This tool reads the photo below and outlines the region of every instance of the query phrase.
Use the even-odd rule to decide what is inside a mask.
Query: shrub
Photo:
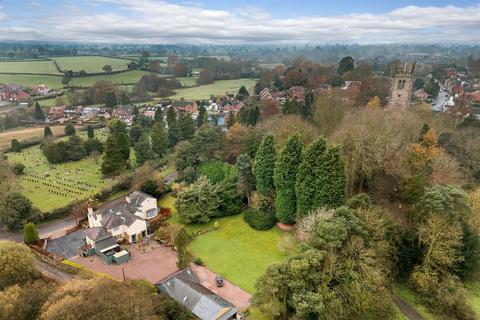
[[[253,228],[257,230],[267,230],[271,228],[275,225],[276,220],[274,212],[268,210],[262,211],[252,208],[248,208],[244,213],[244,220]]]
[[[30,222],[24,225],[24,242],[27,244],[35,244],[39,239],[38,231],[37,230],[35,224]]]
[[[161,216],[168,218],[170,217],[172,213],[171,212],[171,208],[160,208],[160,212],[159,212]]]
[[[195,264],[199,266],[203,266],[204,264],[201,258],[200,257],[196,257],[193,262]]]
[[[21,175],[23,174],[25,169],[25,165],[24,165],[21,163],[16,163],[13,167],[12,169],[15,175]]]

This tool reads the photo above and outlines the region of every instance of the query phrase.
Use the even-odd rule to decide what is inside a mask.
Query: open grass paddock
[[[6,72],[19,73],[32,73],[55,74],[61,74],[57,69],[53,61],[41,60],[34,60],[30,61],[20,61],[4,62],[0,62],[0,73]]]
[[[243,79],[227,80],[219,80],[212,84],[188,88],[176,89],[175,92],[177,93],[170,98],[177,99],[183,98],[187,100],[206,99],[210,99],[211,96],[222,96],[226,93],[232,93],[236,94],[241,86],[245,85],[248,91],[251,93],[253,92],[253,88],[256,82],[256,79],[248,78]]]
[[[32,88],[40,84],[44,84],[48,86],[48,87],[52,89],[56,89],[63,88],[62,77],[58,76],[40,75],[23,75],[19,74],[15,75],[7,74],[0,74],[0,83],[6,83],[8,84],[15,83],[23,86]]]
[[[21,142],[24,141],[29,141],[42,138],[44,133],[44,127],[36,127],[32,128],[19,128],[12,130],[4,131],[0,132],[0,151],[4,151],[10,148],[12,139],[16,139]],[[54,136],[56,137],[64,135],[64,127],[66,127],[62,125],[60,126],[52,126],[50,127]]]
[[[58,164],[52,164],[48,162],[38,145],[23,150],[19,153],[8,153],[7,157],[10,163],[23,163],[26,167],[25,174],[19,178],[22,193],[31,200],[34,206],[44,212],[63,207],[76,200],[88,198],[113,182],[113,179],[102,179],[100,170],[101,162],[101,156],[97,159],[90,157],[77,161]],[[95,130],[95,136],[101,140],[105,140],[107,136],[107,129]],[[86,132],[80,132],[79,136],[86,139]]]
[[[113,71],[127,70],[127,65],[131,60],[114,58],[99,56],[72,56],[70,57],[59,57],[54,59],[58,64],[62,70],[68,70],[79,71],[83,70],[89,73],[93,73],[104,72],[102,69],[104,65],[108,64],[112,66]]]
[[[220,224],[218,229],[196,237],[190,245],[190,250],[195,257],[200,257],[209,269],[221,275],[249,293],[253,293],[256,279],[261,276],[269,265],[283,260],[285,256],[279,249],[279,243],[284,232],[276,228],[265,231],[258,231],[250,227],[243,219],[243,213],[238,215],[216,219],[207,224],[201,225],[190,225],[185,228],[190,232],[212,229],[216,220]],[[179,223],[174,205],[175,197],[166,194],[159,202],[159,207],[168,207],[172,209],[172,216],[169,223]]]
[[[86,87],[93,86],[95,82],[103,80],[105,81],[109,81],[116,85],[121,85],[137,83],[143,75],[149,74],[149,72],[140,70],[133,70],[122,73],[116,74],[110,74],[112,75],[107,74],[103,75],[86,77],[76,78],[72,79],[69,84],[71,86]]]

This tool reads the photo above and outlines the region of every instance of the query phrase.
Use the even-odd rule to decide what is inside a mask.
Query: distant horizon
[[[470,0],[403,0],[374,3],[364,0],[338,0],[333,3],[327,1],[297,0],[294,5],[280,1],[233,0],[229,1],[209,0],[201,2],[150,0],[84,0],[80,1],[62,0],[20,0],[16,1],[0,1],[0,41],[28,41],[123,44],[187,44],[304,45],[353,44],[366,45],[411,44],[480,44],[480,2]]]

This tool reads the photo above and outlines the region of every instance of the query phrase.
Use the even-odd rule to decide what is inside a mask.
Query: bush
[[[263,211],[258,210],[253,208],[248,208],[244,213],[244,220],[253,228],[257,230],[267,230],[272,228],[275,224],[276,220],[274,212],[269,210]]]
[[[15,175],[21,175],[23,174],[25,169],[25,165],[24,165],[21,163],[16,163],[13,167],[12,169]]]
[[[201,258],[200,257],[196,257],[193,262],[195,264],[199,266],[203,266],[204,264]]]
[[[27,244],[35,244],[38,240],[39,242],[39,237],[38,232],[34,223],[28,223],[24,225],[24,242]]]

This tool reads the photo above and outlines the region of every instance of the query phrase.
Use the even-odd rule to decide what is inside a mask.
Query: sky
[[[352,43],[367,44],[390,43],[429,43],[452,44],[461,43],[480,44],[480,0],[374,0],[296,0],[292,1],[270,0],[194,0],[190,1],[170,0],[0,0],[0,40],[74,41],[79,42],[121,43],[264,44],[301,44]]]

